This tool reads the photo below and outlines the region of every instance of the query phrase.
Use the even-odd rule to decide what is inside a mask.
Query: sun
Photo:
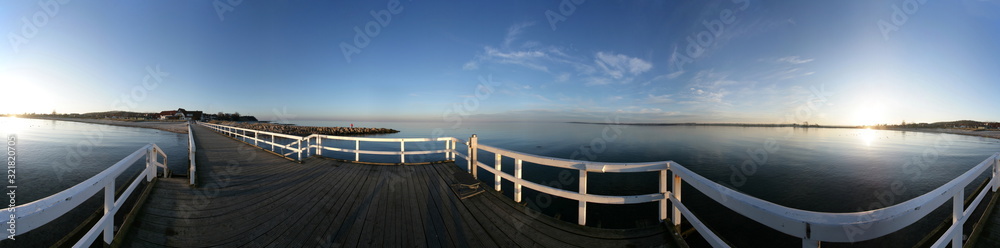
[[[884,105],[880,102],[874,101],[869,101],[860,105],[856,111],[853,122],[855,125],[866,126],[873,126],[873,125],[886,123],[885,114],[885,109]]]
[[[50,91],[37,86],[35,82],[13,75],[0,75],[0,92],[3,92],[4,103],[0,105],[0,114],[44,113],[49,113],[53,111],[56,105],[56,99],[52,95]]]

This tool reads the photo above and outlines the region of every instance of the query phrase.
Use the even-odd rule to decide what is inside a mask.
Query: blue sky
[[[0,88],[4,97],[0,113],[125,110],[156,112],[180,107],[211,112],[238,112],[269,120],[418,120],[422,121],[481,120],[601,121],[612,117],[628,122],[721,122],[859,124],[943,121],[965,119],[1000,121],[1000,69],[1000,1],[702,1],[378,1],[42,1],[11,1],[0,8],[0,31],[6,39],[0,49]]]

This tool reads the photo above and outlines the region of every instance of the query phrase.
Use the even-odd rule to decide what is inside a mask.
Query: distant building
[[[161,120],[202,120],[203,116],[203,111],[189,111],[182,108],[177,109],[179,110],[173,111],[161,111],[158,118]]]
[[[161,111],[158,118],[161,120],[177,119],[180,117],[176,115],[178,111]]]

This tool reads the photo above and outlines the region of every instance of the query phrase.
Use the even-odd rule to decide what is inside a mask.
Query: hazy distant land
[[[807,128],[839,128],[862,129],[868,128],[882,130],[908,131],[934,133],[944,133],[973,136],[1000,139],[1000,128],[996,128],[996,123],[969,121],[954,121],[952,122],[922,123],[917,123],[894,125],[858,126],[838,126],[811,124],[766,124],[744,123],[618,123],[615,125],[652,126],[722,126],[745,127],[784,127]],[[569,122],[567,123],[608,125],[610,123],[598,122]],[[978,129],[979,126],[991,128]]]
[[[210,121],[213,123],[258,130],[302,136],[307,136],[311,134],[338,135],[355,135],[378,134],[395,133],[399,132],[398,130],[383,128],[353,127],[322,127],[300,126],[288,124],[276,124],[261,122],[243,122],[221,121]],[[38,115],[22,116],[26,118],[67,121],[129,127],[148,128],[177,133],[187,134],[187,121],[177,120],[119,119],[90,118],[59,117]]]
[[[725,126],[748,127],[788,127],[811,128],[858,128],[861,126],[839,126],[825,125],[811,124],[813,125],[805,124],[773,124],[741,123],[616,123],[619,125],[653,126]],[[610,123],[598,122],[569,122],[567,123],[586,124],[599,124],[604,125]]]

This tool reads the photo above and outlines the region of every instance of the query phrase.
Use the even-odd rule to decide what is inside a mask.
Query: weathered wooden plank
[[[400,200],[401,215],[404,219],[406,224],[401,228],[399,237],[397,237],[399,245],[403,247],[422,247],[426,246],[425,239],[423,239],[423,231],[422,229],[423,223],[416,209],[417,203],[414,198],[416,185],[415,180],[415,166],[404,166],[405,179],[400,185],[404,188],[403,192],[400,196]]]
[[[370,212],[371,222],[365,228],[362,234],[363,238],[359,241],[359,245],[371,247],[386,247],[385,240],[392,235],[392,230],[389,225],[391,214],[388,207],[391,203],[391,196],[394,190],[392,183],[393,166],[380,165],[378,169],[385,171],[383,179],[383,186],[380,193],[378,191],[378,205],[374,211]]]
[[[413,198],[417,204],[415,210],[418,212],[416,214],[421,220],[423,232],[418,235],[424,237],[424,242],[418,244],[429,247],[440,247],[442,246],[440,238],[444,236],[438,233],[438,230],[442,230],[443,224],[439,224],[440,220],[435,219],[430,214],[433,208],[430,207],[429,194],[426,181],[421,171],[427,169],[423,167],[415,167],[414,174],[414,184],[417,185],[413,188],[414,192]]]
[[[441,216],[447,231],[447,235],[454,245],[460,247],[470,247],[467,237],[466,230],[462,229],[461,222],[456,222],[458,217],[454,210],[456,207],[446,198],[453,195],[441,179],[433,170],[425,170],[427,174],[428,184],[430,190],[430,194],[434,202],[438,207],[438,214]]]
[[[488,234],[483,225],[476,220],[468,206],[466,205],[466,201],[459,199],[457,195],[444,193],[449,196],[448,199],[458,208],[458,212],[473,236],[466,237],[476,242],[479,247],[497,247],[498,245],[492,236]],[[441,178],[445,185],[449,185],[457,183],[463,183],[458,179],[454,178],[454,173],[450,173],[449,168],[458,168],[451,164],[439,164],[432,167],[433,171],[437,173],[437,177]]]
[[[377,183],[369,194],[366,200],[366,203],[359,206],[360,210],[357,217],[354,220],[356,228],[351,229],[346,238],[344,244],[345,247],[354,247],[368,243],[362,238],[365,238],[365,234],[370,234],[373,228],[374,216],[368,213],[374,212],[380,202],[378,199],[385,185],[386,170],[377,170],[380,172],[378,177]]]
[[[299,234],[312,232],[316,225],[315,220],[320,218],[315,218],[315,216],[322,216],[321,211],[326,210],[339,195],[343,188],[348,186],[345,184],[352,182],[355,177],[343,178],[342,175],[351,172],[350,168],[332,169],[332,173],[321,179],[322,183],[316,185],[316,188],[308,189],[312,203],[306,210],[301,212],[293,222],[292,227],[277,231],[277,238],[268,244],[280,243],[280,247],[287,247],[292,245],[299,246],[303,245],[301,241],[292,238]]]
[[[302,230],[289,232],[289,237],[285,240],[277,243],[273,246],[278,247],[300,246],[304,246],[308,243],[318,240],[325,240],[323,234],[332,220],[337,214],[347,197],[354,193],[367,178],[359,176],[345,176],[348,175],[355,175],[359,173],[362,167],[358,166],[350,166],[340,165],[338,173],[325,180],[338,182],[332,189],[327,201],[313,210],[313,213],[305,215],[310,219],[303,226]]]
[[[354,210],[354,202],[365,193],[367,188],[373,180],[378,180],[367,175],[370,171],[368,167],[364,165],[348,164],[342,166],[349,166],[355,168],[350,174],[344,174],[343,176],[357,179],[338,199],[337,203],[331,207],[331,211],[319,224],[313,234],[306,236],[311,238],[306,241],[306,246],[322,246],[326,247],[333,246],[336,236],[333,227],[340,227],[345,218]]]
[[[656,230],[648,228],[637,231],[619,231],[582,227],[546,216],[532,216],[511,200],[493,191],[462,201],[449,190],[449,185],[457,182],[451,173],[461,170],[452,163],[442,164],[395,166],[358,165],[311,158],[304,164],[294,163],[211,132],[202,132],[200,127],[195,132],[199,145],[198,157],[201,187],[193,190],[181,181],[158,183],[126,241],[132,246],[260,246],[283,247],[292,246],[325,247],[336,246],[477,247],[594,246],[657,245]],[[228,166],[231,160],[239,161],[239,166]]]
[[[427,230],[431,231],[427,234],[433,235],[433,238],[429,238],[428,246],[433,247],[454,247],[454,241],[452,241],[445,225],[443,217],[440,214],[439,207],[431,193],[431,186],[427,171],[427,168],[420,168],[417,172],[420,183],[422,185],[420,198],[423,206],[423,214],[431,224]]]

